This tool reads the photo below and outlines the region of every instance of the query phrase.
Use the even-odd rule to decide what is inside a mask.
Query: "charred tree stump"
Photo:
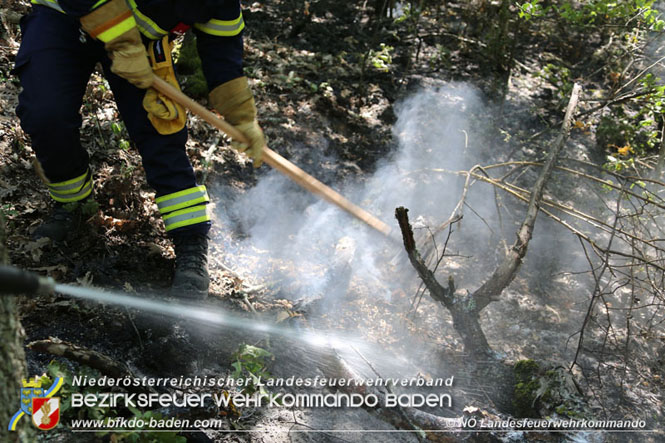
[[[408,217],[408,209],[401,207],[397,208],[395,214],[401,230],[405,249],[412,265],[429,291],[431,297],[445,307],[453,316],[453,325],[462,338],[466,352],[479,358],[484,358],[492,354],[479,322],[479,314],[491,301],[496,301],[502,292],[514,279],[526,253],[533,231],[544,189],[560,153],[564,146],[571,128],[571,123],[581,87],[575,83],[560,133],[531,191],[531,197],[525,218],[517,234],[517,239],[506,256],[487,281],[471,295],[456,295],[453,277],[449,277],[448,288],[442,286],[436,279],[433,272],[429,269],[417,249],[412,229]]]
[[[436,279],[432,271],[427,266],[417,249],[412,229],[409,222],[408,209],[399,206],[395,212],[403,237],[405,249],[412,265],[428,289],[431,296],[451,313],[455,330],[459,333],[462,338],[465,350],[477,358],[486,358],[492,353],[479,322],[479,311],[475,310],[475,301],[467,296],[458,296],[455,292],[454,280],[450,276],[447,288],[441,285]]]
[[[531,196],[525,217],[517,233],[517,238],[508,253],[489,278],[474,293],[456,294],[453,277],[449,277],[448,288],[441,285],[428,267],[418,251],[408,216],[408,209],[401,207],[397,208],[395,214],[401,230],[405,249],[412,265],[427,288],[431,297],[450,312],[456,332],[461,336],[465,350],[470,356],[471,370],[477,376],[488,377],[508,386],[513,386],[510,382],[513,378],[512,371],[494,357],[481,326],[479,317],[482,310],[492,302],[497,301],[504,290],[514,279],[521,265],[531,239],[546,184],[568,137],[581,88],[575,83],[566,111],[561,130],[536,181],[531,190]],[[489,394],[499,410],[507,412],[512,409],[510,398],[501,390]]]

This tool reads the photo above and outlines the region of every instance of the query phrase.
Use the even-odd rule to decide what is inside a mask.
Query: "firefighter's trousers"
[[[156,200],[168,231],[172,234],[187,232],[207,232],[210,227],[210,218],[207,212],[208,197],[204,186],[197,186],[194,172],[185,151],[187,136],[186,128],[172,135],[161,135],[153,128],[142,105],[145,90],[139,89],[110,71],[110,62],[102,43],[92,39],[81,31],[78,20],[46,7],[34,5],[32,13],[24,18],[21,24],[23,36],[14,71],[19,77],[23,90],[20,94],[17,111],[22,127],[32,140],[32,146],[48,181],[49,192],[56,201],[63,203],[79,201],[88,197],[92,191],[92,175],[89,169],[89,154],[81,145],[80,130],[82,123],[81,108],[88,81],[97,63],[101,64],[130,137],[136,145],[141,156],[148,183],[156,192]],[[83,107],[88,116],[94,115],[95,110]],[[115,146],[108,148],[121,149]]]

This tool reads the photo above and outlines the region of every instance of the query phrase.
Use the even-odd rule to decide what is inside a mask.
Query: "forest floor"
[[[307,14],[282,2],[254,3],[246,9],[246,71],[255,92],[260,118],[271,148],[335,189],[352,189],[374,183],[383,166],[397,156],[403,139],[396,129],[408,98],[423,90],[443,92],[464,106],[471,90],[475,101],[464,127],[476,163],[491,164],[509,160],[540,159],[556,135],[556,123],[562,119],[561,104],[554,87],[539,74],[546,58],[555,56],[536,42],[520,48],[519,65],[509,78],[505,100],[494,100],[494,83],[487,76],[473,45],[450,35],[445,54],[438,43],[424,41],[418,52],[404,39],[368,32],[369,12],[350,4],[314,3]],[[466,377],[461,344],[444,310],[425,295],[417,303],[418,283],[409,264],[390,244],[361,235],[352,262],[359,267],[370,259],[377,274],[366,280],[334,260],[345,253],[344,233],[367,228],[331,215],[332,228],[318,225],[291,232],[284,222],[266,223],[265,242],[255,241],[257,226],[247,226],[253,211],[264,215],[301,212],[306,223],[311,212],[328,213],[308,195],[280,182],[276,189],[269,188],[276,178],[266,165],[257,170],[209,125],[190,115],[187,151],[201,181],[209,188],[214,216],[210,254],[211,290],[207,306],[232,313],[249,323],[265,322],[303,331],[316,330],[343,338],[352,335],[366,345],[357,355],[343,354],[362,375],[456,377],[453,408],[432,410],[448,417],[459,416],[467,405],[487,409],[487,390],[512,391],[512,386],[492,386],[492,381]],[[31,232],[45,219],[51,206],[47,192],[34,172],[32,147],[15,114],[20,84],[10,73],[20,40],[16,17],[30,9],[24,2],[14,2],[2,20],[6,31],[0,49],[0,209],[8,219],[10,259],[13,265],[50,276],[59,282],[161,297],[169,288],[175,257],[143,173],[139,156],[122,126],[112,95],[101,74],[93,74],[84,99],[82,141],[90,153],[97,203],[79,234],[61,244],[31,239]],[[132,309],[79,301],[58,294],[21,299],[21,312],[27,343],[52,337],[94,350],[128,366],[136,375],[169,376],[183,373],[221,378],[233,373],[234,353],[244,343],[270,350],[268,370],[275,377],[326,375],[325,353],[291,337],[273,336],[233,328],[201,327],[183,318],[176,321],[182,353],[181,363],[162,355],[149,317]],[[541,219],[524,267],[501,301],[489,306],[481,322],[492,348],[508,362],[529,359],[567,366],[576,351],[576,332],[587,308],[592,280],[580,273],[585,264],[583,252],[547,219]],[[191,441],[356,441],[417,440],[416,434],[379,433],[396,429],[363,409],[233,408],[212,411],[209,416],[226,418],[226,429],[186,435]],[[583,382],[595,415],[645,419],[648,429],[662,429],[665,424],[662,408],[663,368],[658,359],[664,345],[643,343],[641,349],[649,351],[618,371],[613,384],[590,377]],[[443,282],[452,273],[459,288],[476,288],[496,265],[522,217],[524,206],[506,202],[502,221],[486,210],[451,238],[451,254],[442,261],[437,274]],[[324,282],[316,287],[296,257],[299,251],[271,257],[270,243],[285,248],[289,241],[310,243],[320,256],[331,259],[310,271]],[[601,164],[606,153],[596,147],[594,135],[583,126],[573,132],[566,156]],[[362,60],[363,40],[387,41],[396,47],[387,71]],[[573,202],[584,201],[587,188],[555,175],[551,191]],[[54,356],[27,350],[29,374],[45,373]],[[78,362],[56,357],[58,370],[74,374],[82,370]],[[616,436],[587,433],[574,436],[580,441],[622,440]],[[434,186],[423,197],[436,203],[448,190]],[[461,19],[451,6],[448,25],[453,34]],[[444,221],[427,214],[411,213],[427,225]],[[543,434],[540,441],[563,441],[573,435]],[[383,211],[380,216],[394,227],[392,213]],[[65,430],[60,431],[63,442],[75,438]],[[495,229],[477,235],[486,222]],[[527,440],[525,434],[498,437]],[[358,204],[373,206],[367,197]],[[456,114],[448,104],[440,109]],[[532,135],[553,128],[535,139]],[[313,219],[326,224],[326,216]]]

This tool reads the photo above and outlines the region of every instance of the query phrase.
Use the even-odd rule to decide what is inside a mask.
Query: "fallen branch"
[[[419,441],[431,441],[445,443],[459,441],[459,433],[451,428],[451,420],[409,407],[391,408],[378,406],[374,407],[364,406],[365,410],[398,429],[408,430],[412,431]],[[355,372],[352,368],[339,354],[335,349],[330,349],[326,359],[328,364],[320,365],[327,377],[341,379],[354,380],[358,383],[347,383],[345,387],[340,387],[343,391],[367,395],[372,394],[379,398],[378,405],[386,405],[386,393],[376,388],[363,383],[363,378]],[[440,431],[449,431],[444,434]]]
[[[96,351],[89,349],[53,337],[46,340],[42,340],[31,342],[26,346],[31,350],[63,357],[94,369],[111,378],[128,378],[132,379],[136,377],[127,366],[114,360],[107,356]],[[127,389],[134,392],[140,392],[155,393],[156,391],[150,387],[138,386],[126,386]]]
[[[376,407],[362,406],[367,412],[398,429],[413,432],[414,436],[420,440],[444,443],[458,442],[464,439],[481,442],[496,441],[496,436],[489,432],[475,433],[469,433],[470,429],[462,428],[461,419],[468,416],[481,417],[493,420],[500,420],[498,416],[488,411],[472,408],[463,408],[459,406],[450,410],[450,416],[440,416],[410,406],[388,407],[380,406],[386,404],[386,396],[393,391],[389,386],[381,388],[364,383],[365,378],[357,373],[334,348],[327,348],[319,367],[326,377],[334,379],[344,379],[357,381],[338,387],[341,392],[376,396],[378,400]],[[356,352],[378,378],[385,379],[368,359],[354,348]]]

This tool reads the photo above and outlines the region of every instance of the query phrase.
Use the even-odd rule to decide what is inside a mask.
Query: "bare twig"
[[[582,349],[584,338],[584,332],[591,316],[596,300],[601,294],[601,280],[604,274],[610,268],[610,252],[615,233],[612,234],[609,240],[607,250],[603,257],[603,264],[598,273],[593,270],[593,275],[595,283],[594,289],[585,318],[582,324],[579,334],[578,346],[573,360],[569,369],[570,371],[576,365],[580,353]],[[614,220],[615,228],[618,223],[619,217],[619,213],[623,196],[620,194],[616,204],[616,216]],[[593,263],[587,253],[586,249],[583,244],[585,254],[592,270],[594,269]]]

